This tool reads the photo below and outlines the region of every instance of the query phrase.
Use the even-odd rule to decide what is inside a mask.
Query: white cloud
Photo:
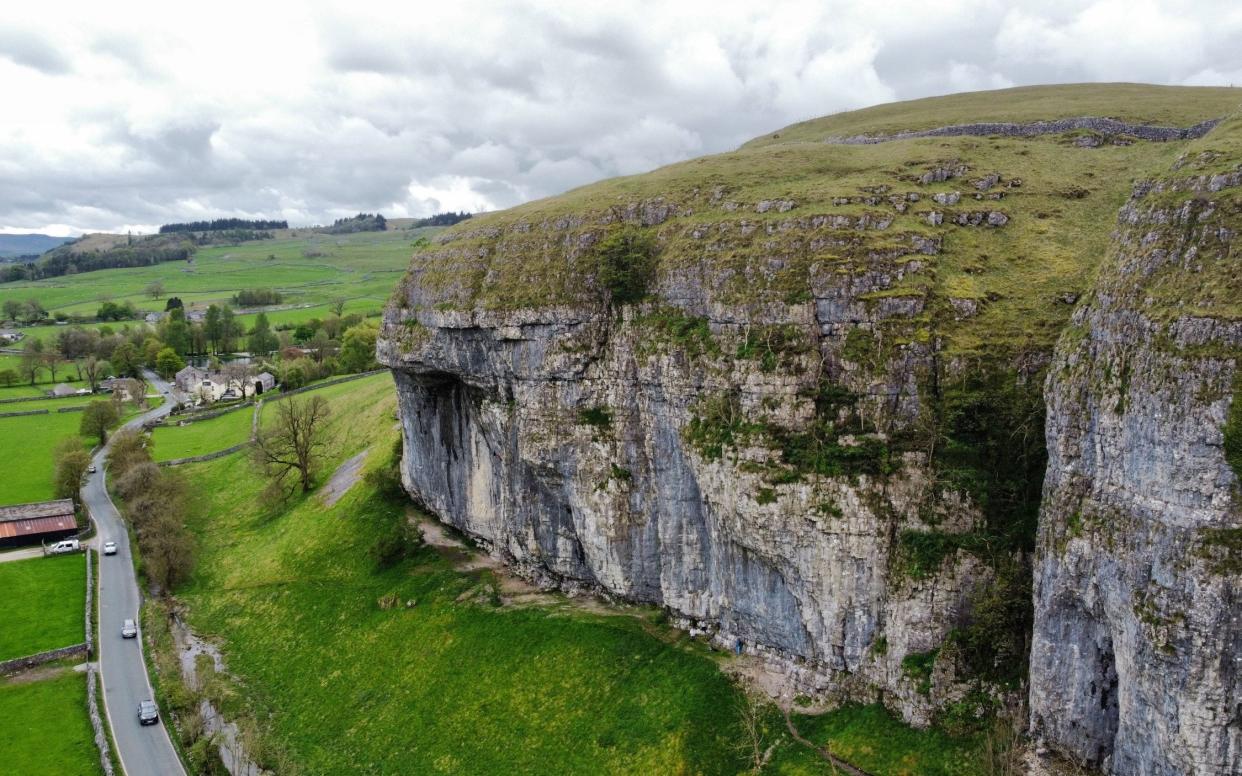
[[[794,121],[895,99],[1031,83],[1118,79],[1213,85],[1242,81],[1242,8],[1231,2],[1121,0],[1028,2],[895,0],[885,4],[811,0],[643,2],[477,0],[421,5],[375,1],[367,3],[220,3],[209,13],[184,4],[144,2],[121,13],[106,4],[18,5],[0,18],[0,81],[5,87],[5,119],[0,124],[0,230],[100,230],[220,215],[281,216],[297,223],[323,222],[363,209],[397,216],[503,207],[612,175],[635,173],[703,153],[718,152]]]

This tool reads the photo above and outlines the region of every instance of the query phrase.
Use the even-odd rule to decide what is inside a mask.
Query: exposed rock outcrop
[[[1223,440],[1230,409],[1242,399],[1242,261],[1234,241],[1242,222],[1242,129],[1236,120],[1218,129],[1165,176],[1138,185],[1123,210],[1093,298],[1079,308],[1061,342],[1047,385],[1049,463],[1035,574],[1035,623],[1030,676],[1032,732],[1056,749],[1115,774],[1242,774],[1242,473],[1229,465]]]
[[[1122,144],[1087,150],[1058,137],[987,142],[947,137],[929,154],[930,145],[755,147],[470,220],[419,253],[385,314],[377,354],[398,381],[406,489],[440,519],[474,536],[533,581],[665,606],[676,621],[725,648],[759,652],[790,675],[790,691],[883,702],[916,725],[1010,700],[1022,677],[1030,625],[1029,564],[1045,461],[1042,386],[1058,335],[1083,297],[1049,381],[1051,466],[1041,543],[1034,729],[1058,750],[1128,773],[1173,773],[1180,766],[1229,767],[1235,760],[1237,715],[1221,693],[1237,683],[1219,655],[1236,655],[1237,583],[1209,570],[1229,561],[1201,528],[1235,526],[1237,508],[1222,468],[1220,426],[1236,364],[1213,349],[1238,345],[1238,318],[1199,309],[1158,320],[1131,302],[1167,292],[1161,263],[1193,266],[1232,241],[1236,209],[1180,205],[1232,187],[1232,168],[1154,185],[1125,208],[1116,264],[1153,229],[1185,238],[1181,252],[1142,252],[1154,279],[1140,294],[1123,271],[1089,291],[1098,256],[1066,250],[1078,240],[1101,246],[1111,224],[1082,216],[1122,204],[1125,188],[1114,172],[1147,151]],[[1127,385],[1121,410],[1094,393],[1100,382]],[[1142,748],[1138,730],[1172,714]],[[1158,665],[1176,660],[1180,668],[1162,685]],[[1148,650],[1144,628],[1171,635]],[[1089,179],[1090,197],[1060,194]]]

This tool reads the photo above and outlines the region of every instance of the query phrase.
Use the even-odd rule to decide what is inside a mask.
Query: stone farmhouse
[[[174,383],[179,390],[207,403],[225,400],[243,399],[259,395],[274,389],[276,384],[274,376],[266,371],[258,374],[242,377],[228,375],[193,366],[187,366],[175,374]]]

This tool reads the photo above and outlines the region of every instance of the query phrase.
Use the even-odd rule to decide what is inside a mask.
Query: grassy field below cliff
[[[655,611],[629,608],[613,613],[599,606],[497,606],[497,581],[490,570],[462,572],[448,556],[425,547],[390,568],[378,569],[369,552],[377,537],[406,516],[407,503],[384,498],[364,479],[329,509],[316,493],[274,509],[259,504],[262,483],[245,453],[183,467],[195,499],[190,524],[200,548],[195,576],[177,595],[190,626],[222,647],[230,680],[213,683],[212,694],[227,715],[253,720],[261,732],[260,758],[293,773],[666,773],[737,774],[747,768],[739,721],[742,695],[717,667],[724,657],[663,624]],[[875,706],[797,720],[812,739],[853,755],[877,774],[980,774],[971,743],[910,731]],[[384,466],[397,436],[392,378],[381,375],[324,390],[332,404],[331,449],[321,482],[345,459],[367,449],[366,469]],[[831,772],[818,756],[789,737],[778,714],[770,707],[764,715],[764,747],[774,747],[764,774],[817,774]],[[172,672],[167,654],[156,661]]]

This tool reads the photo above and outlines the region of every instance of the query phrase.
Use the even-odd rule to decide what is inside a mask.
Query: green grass
[[[101,773],[98,751],[95,747],[86,706],[86,675],[67,671],[54,678],[31,682],[0,680],[0,729],[3,733],[3,745],[0,749],[4,772],[26,776],[92,776]]]
[[[76,438],[81,440],[84,449],[90,449],[95,440],[78,436],[82,413],[63,413],[51,412],[45,415],[0,418],[0,449],[8,451],[21,451],[21,455],[12,455],[7,458],[4,477],[0,479],[0,504],[12,504],[46,500],[54,497],[54,449],[64,438]],[[0,406],[15,409],[24,409],[26,402]]]
[[[652,228],[658,251],[657,292],[667,278],[701,277],[710,301],[733,305],[802,304],[811,299],[814,283],[840,284],[839,277],[886,275],[900,280],[861,301],[871,306],[890,296],[924,300],[924,311],[912,317],[890,317],[883,323],[885,343],[939,342],[948,354],[965,356],[1050,350],[1073,308],[1059,297],[1087,292],[1134,177],[1165,170],[1188,144],[1141,142],[1081,149],[1059,135],[1034,138],[931,138],[863,146],[781,141],[674,164],[646,174],[604,181],[504,211],[482,215],[447,231],[433,248],[416,253],[412,263],[427,307],[508,309],[563,304],[596,307],[603,302],[593,254],[546,249],[549,233],[539,226],[573,214],[583,225],[578,231],[601,237],[600,219],[617,208],[658,198],[689,213]],[[1099,85],[1027,89],[944,98],[872,109],[904,127],[916,115],[935,126],[969,116],[972,120],[1102,114],[1178,125],[1228,113],[1242,103],[1242,90]],[[892,219],[886,230],[797,226],[819,215]],[[953,225],[952,214],[997,210],[1010,217],[1000,228]],[[923,186],[916,179],[927,170],[960,162],[969,168],[965,176]],[[866,119],[863,111],[832,117],[834,133],[887,126]],[[975,200],[973,180],[995,171],[1002,181],[988,192],[1004,198]],[[756,213],[758,201],[792,199],[792,211]],[[979,304],[975,316],[955,315],[950,301],[966,299]],[[934,204],[932,194],[959,191],[963,199],[954,207]],[[937,254],[918,253],[914,239],[940,239]],[[927,216],[933,210],[948,213],[945,223],[933,227]],[[887,197],[917,194],[899,210]],[[1215,132],[1200,142],[1210,147],[1219,140]],[[863,200],[877,190],[882,193],[873,205]]]
[[[1219,118],[1235,112],[1242,103],[1242,89],[1210,87],[1165,87],[1142,84],[1070,84],[1058,86],[1036,86],[957,94],[893,103],[821,117],[789,126],[751,141],[748,146],[821,140],[828,137],[864,134],[885,134],[959,124],[985,122],[1026,122],[1084,116],[1109,117],[1128,122],[1169,126],[1187,126],[1211,118]]]
[[[82,417],[80,412],[56,413],[56,407],[80,405],[88,402],[81,400],[65,399],[48,402],[19,402],[0,405],[0,412],[51,407],[49,414],[0,418],[0,450],[21,451],[21,455],[12,455],[6,461],[5,475],[0,480],[0,504],[12,504],[54,499],[54,449],[64,438],[78,438],[85,449],[91,449],[97,440],[93,438],[80,437],[78,433]],[[128,404],[122,423],[139,411]],[[150,399],[152,407],[159,402]]]
[[[0,624],[0,660],[7,660],[84,642],[85,562],[82,554],[69,555],[0,563]]]
[[[249,438],[254,408],[248,407],[213,418],[192,423],[185,426],[157,427],[153,433],[154,444],[153,457],[157,462],[202,455],[224,449],[245,441]]]
[[[496,607],[475,592],[494,581],[489,572],[460,573],[445,558],[426,548],[392,568],[377,571],[367,550],[405,508],[379,498],[364,481],[328,510],[315,494],[274,510],[257,504],[262,484],[244,453],[182,468],[192,487],[194,506],[189,524],[199,544],[195,577],[177,594],[194,629],[222,645],[234,686],[215,692],[228,714],[257,720],[265,730],[264,751],[282,752],[306,773],[739,773],[746,767],[737,748],[739,692],[718,669],[715,656],[683,633],[655,624],[649,612],[609,615],[586,612],[565,604],[528,608]],[[332,402],[330,463],[321,468],[321,482],[343,459],[369,447],[368,468],[381,465],[395,438],[393,387],[385,374],[319,391]],[[824,773],[814,754],[769,727],[770,743],[777,743],[773,773]],[[418,602],[413,608],[381,609],[377,601],[386,596]],[[880,749],[886,740],[853,730],[851,740]],[[921,762],[934,762],[931,754],[913,750]],[[880,737],[893,730],[872,725]],[[926,735],[908,730],[912,742]]]
[[[200,249],[191,262],[171,262],[148,267],[101,270],[30,282],[0,283],[0,300],[38,298],[49,311],[92,317],[103,299],[132,302],[140,311],[162,311],[167,296],[179,296],[187,306],[202,307],[228,301],[239,289],[265,287],[282,291],[285,305],[318,305],[311,309],[270,313],[279,322],[294,322],[327,315],[326,304],[337,298],[347,298],[346,312],[379,312],[405,268],[416,240],[440,230],[433,228],[343,235],[321,235],[302,230],[279,230],[276,239],[251,241],[231,246],[213,246]],[[165,295],[153,300],[143,292],[146,286],[155,280],[164,284]],[[60,327],[40,327],[26,332],[41,338],[54,335]],[[306,257],[305,252],[321,252],[323,256]]]
[[[970,738],[956,739],[937,731],[917,731],[905,725],[878,704],[866,706],[848,705],[828,714],[817,716],[795,716],[794,720],[801,735],[870,773],[894,776],[969,776],[986,773],[986,765],[981,756],[979,739]],[[827,771],[821,762],[802,749],[791,752],[792,756],[777,758],[770,771],[777,774],[822,774]]]

